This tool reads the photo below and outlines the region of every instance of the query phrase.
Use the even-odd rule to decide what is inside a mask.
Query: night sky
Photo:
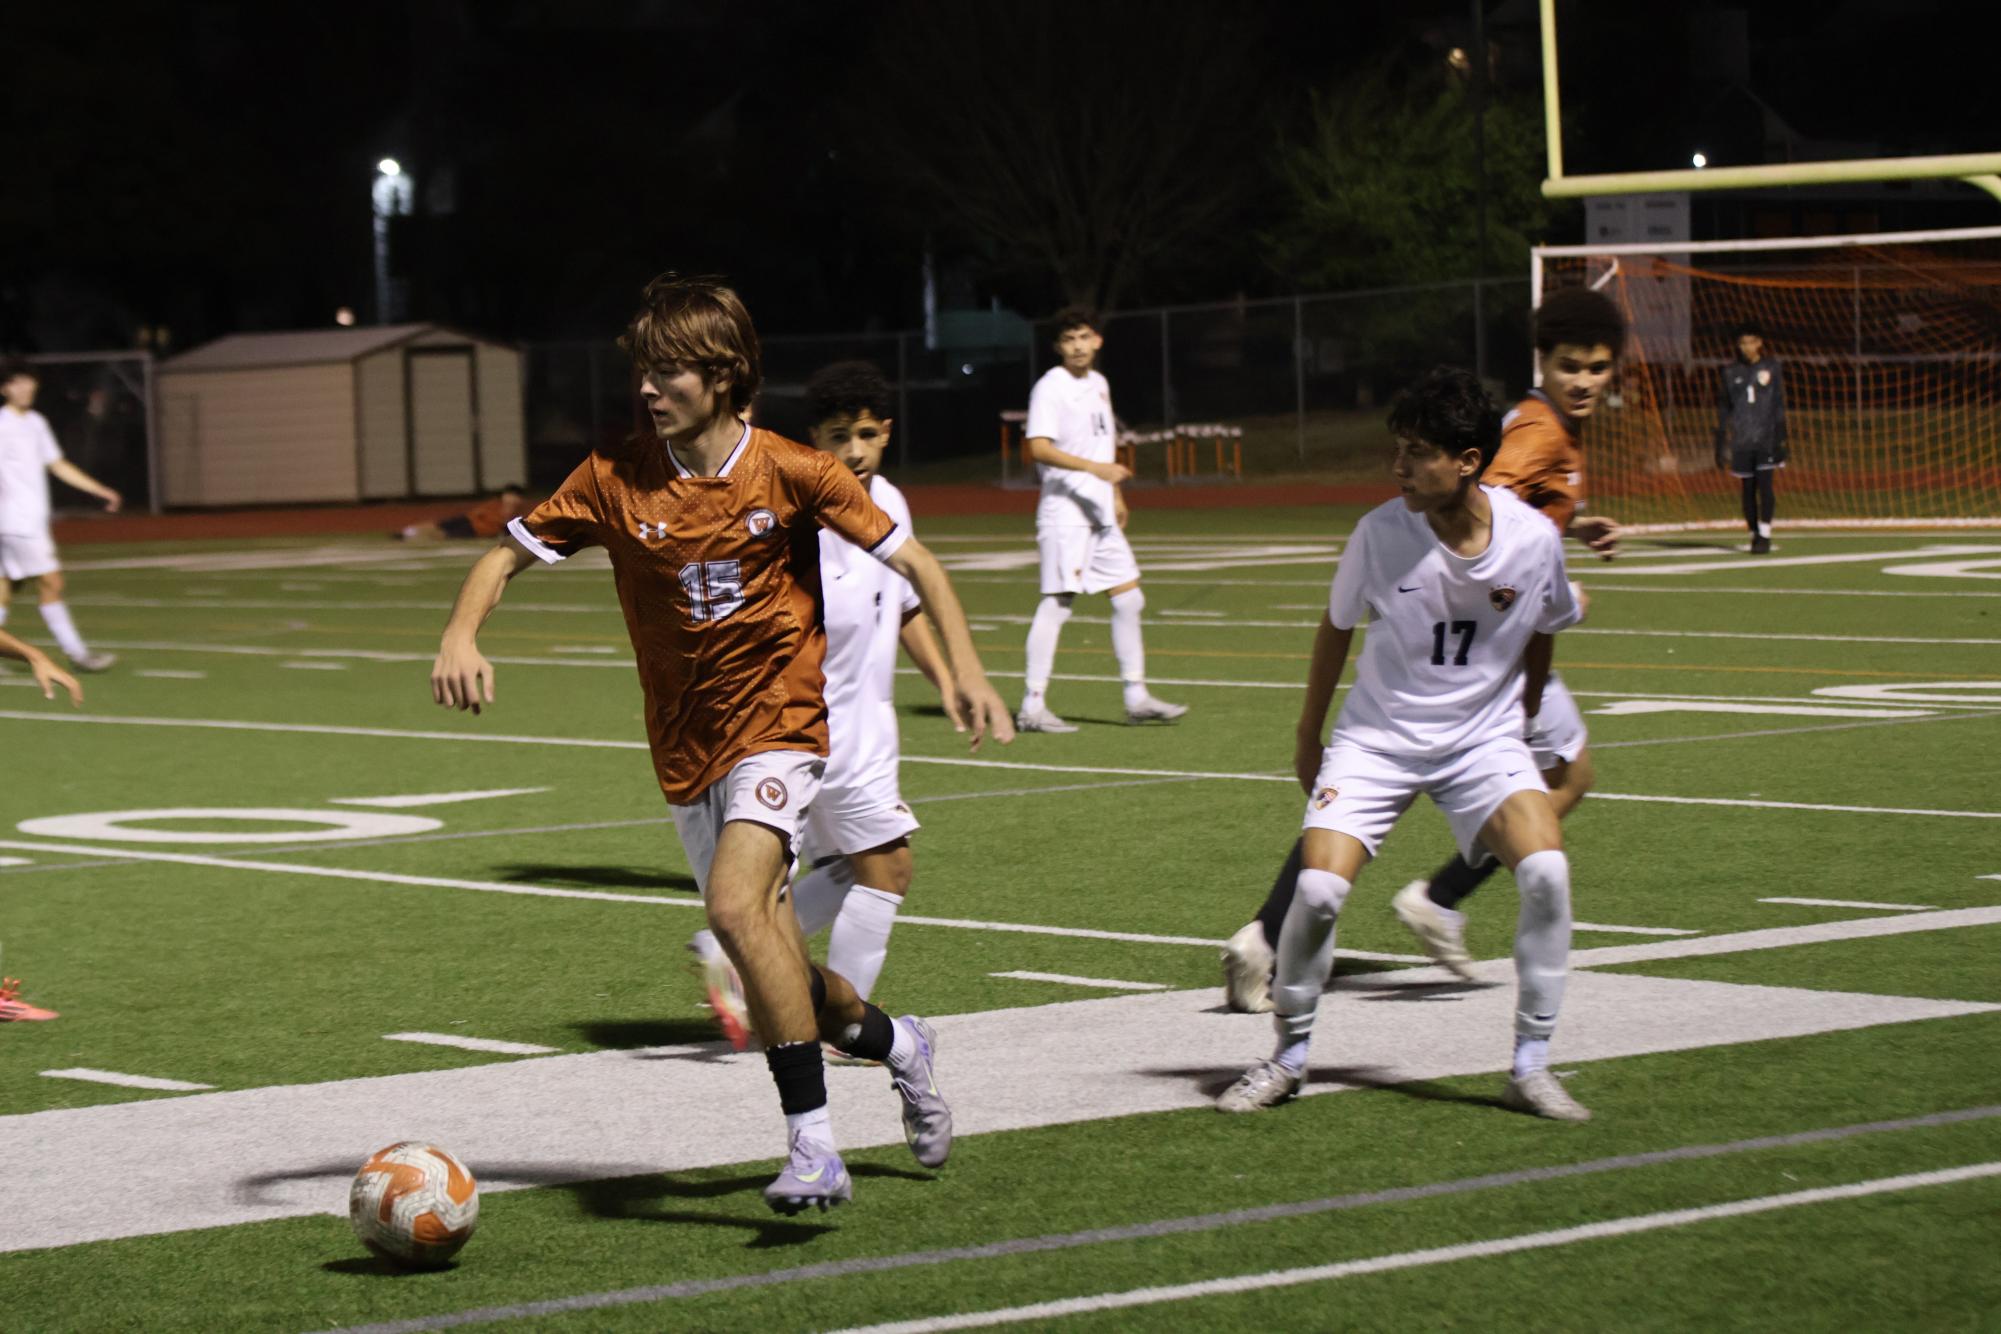
[[[885,120],[916,141],[948,102],[970,155],[1029,111],[995,93],[1030,65],[1054,125],[1114,151],[1167,116],[1178,85],[1203,96],[1188,160],[1225,202],[1172,248],[1137,262],[1115,298],[1124,306],[1296,291],[1260,247],[1280,205],[1269,178],[1277,147],[1297,136],[1312,95],[1388,67],[1427,72],[1471,36],[1470,3],[1186,3],[756,3],[416,0],[408,4],[101,4],[13,6],[0,47],[8,182],[0,195],[0,349],[30,351],[129,346],[164,325],[173,351],[234,330],[324,326],[343,304],[372,319],[369,186],[377,158],[392,154],[411,168],[424,208],[396,237],[414,315],[513,339],[605,337],[621,324],[639,284],[664,267],[730,274],[768,332],[910,327],[918,321],[927,243],[947,302],[1047,314],[1064,296],[1050,272],[960,235],[886,145]],[[1684,166],[1696,146],[1717,162],[1757,160],[1759,103],[1830,155],[2001,151],[2001,100],[1987,95],[1989,54],[1964,27],[1975,5],[1879,0],[1761,0],[1750,7],[1743,61],[1730,56],[1730,12],[1718,6],[1581,5],[1561,6],[1567,167],[1573,172]],[[1534,96],[1539,80],[1533,0],[1487,7],[1498,96]],[[968,40],[974,10],[1016,22],[1008,43]],[[1127,89],[1116,126],[1093,117],[1091,87]],[[1967,190],[1950,221],[1988,223],[1998,207]],[[1578,240],[1575,209],[1560,214],[1547,241]],[[1181,51],[1199,73],[1167,75]]]

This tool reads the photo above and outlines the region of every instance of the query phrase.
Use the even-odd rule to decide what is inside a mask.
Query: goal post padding
[[[1537,297],[1587,283],[1615,298],[1628,319],[1629,337],[1612,396],[1591,420],[1585,439],[1594,509],[1631,522],[1685,524],[1730,520],[1739,514],[1741,482],[1716,466],[1719,373],[1736,355],[1734,329],[1755,323],[1783,370],[1790,459],[1778,476],[1781,519],[1960,520],[2001,517],[2001,227],[1860,237],[1686,244],[1669,251],[1629,245],[1543,248],[1532,259]]]

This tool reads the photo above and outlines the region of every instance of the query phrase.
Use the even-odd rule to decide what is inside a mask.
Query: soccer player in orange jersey
[[[891,1067],[912,1149],[925,1166],[941,1165],[950,1149],[951,1119],[933,1078],[931,1044],[922,1025],[892,1019],[859,998],[845,978],[810,963],[793,911],[781,894],[782,877],[825,768],[828,736],[821,668],[826,646],[820,591],[820,528],[831,530],[907,578],[944,641],[955,683],[955,717],[977,748],[983,736],[1012,740],[1012,719],[981,668],[962,609],[938,561],[874,503],[852,473],[834,458],[750,425],[743,419],[761,379],[758,338],[739,297],[719,281],[666,274],[650,283],[621,344],[632,358],[653,430],[617,450],[593,452],[546,502],[509,524],[504,540],[474,566],[458,596],[431,677],[436,702],[476,712],[494,699],[492,666],[479,654],[475,633],[515,573],[591,546],[606,548],[637,659],[656,774],[703,894],[710,926],[740,973],[788,1124],[789,1163],[764,1196],[779,1213],[840,1204],[853,1193],[828,1119],[821,1042]]]
[[[454,539],[493,539],[498,537],[508,522],[529,509],[521,486],[511,483],[502,487],[496,495],[461,514],[450,515],[436,521],[406,526],[394,534],[397,539],[407,541],[438,541]]]
[[[1625,341],[1625,320],[1610,296],[1579,287],[1552,293],[1535,312],[1535,342],[1540,383],[1505,416],[1501,447],[1482,475],[1483,484],[1504,486],[1602,558],[1611,559],[1618,551],[1619,527],[1607,517],[1582,513],[1586,471],[1582,429],[1604,398]],[[1434,959],[1462,975],[1470,975],[1470,959],[1463,945],[1464,919],[1455,907],[1498,868],[1491,859],[1476,867],[1456,855],[1427,881],[1411,881],[1392,901],[1397,914]],[[1595,779],[1580,711],[1560,678],[1552,674],[1526,737],[1560,819],[1581,802]],[[1233,1009],[1270,1010],[1269,985],[1277,939],[1300,867],[1301,850],[1297,843],[1257,918],[1232,936],[1223,953],[1226,994]]]

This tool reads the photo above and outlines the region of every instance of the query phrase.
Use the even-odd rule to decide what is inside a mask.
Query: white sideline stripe
[[[1085,987],[1129,991],[1161,991],[1169,989],[1166,984],[1078,976],[1019,970],[989,973],[990,977],[1008,979],[1045,982]]]
[[[1901,912],[1919,912],[1938,911],[1935,905],[1930,905],[1806,897],[1767,897],[1757,900],[1762,903],[1773,904],[1871,909]]]
[[[0,720],[194,728],[524,745],[631,750],[648,749],[641,741],[359,727],[338,725],[271,723],[238,720],[190,719],[0,710]],[[1208,779],[1292,784],[1297,780],[1286,774],[1038,764],[953,757],[905,754],[900,759],[906,763],[1021,771],[1178,779]],[[1889,807],[1594,792],[1592,799],[1680,805],[1696,805],[1838,813],[1887,814],[1956,818],[2001,819],[2001,812]]]
[[[1673,937],[1699,935],[1699,931],[1691,929],[1603,924],[1578,921],[1573,923],[1573,930],[1608,933]]]
[[[1978,908],[1917,912],[1878,917],[1842,920],[1798,927],[1770,928],[1647,944],[1597,947],[1571,951],[1570,963],[1579,969],[1670,959],[1768,950],[1810,944],[2001,924],[2001,905]]]
[[[1608,584],[1593,580],[1583,584],[1591,592],[1703,593],[1752,594],[1764,596],[1814,596],[1924,598],[2001,598],[2001,592],[1946,590],[1887,590],[1772,588],[1742,586],[1673,586],[1626,584]]]
[[[522,788],[482,790],[375,797],[329,799],[331,804],[383,808],[407,808],[449,804],[495,798],[543,793],[549,791],[548,786]]]
[[[135,675],[146,678],[180,680],[197,680],[206,679],[207,673],[200,671],[160,669],[139,670]]]
[[[440,609],[440,601],[395,600],[377,601],[316,599],[273,600],[224,596],[159,598],[106,595],[90,596],[64,599],[75,605],[103,608],[183,610],[190,609],[244,610],[409,611],[436,614]],[[616,603],[582,603],[508,602],[509,610],[539,613],[578,613],[616,615],[619,609]],[[553,651],[603,652],[607,650],[590,648],[573,650],[559,649]]]
[[[444,888],[524,896],[630,903],[661,907],[702,909],[702,902],[696,897],[677,898],[402,874],[189,854],[130,850],[112,847],[0,840],[0,848],[97,858],[192,865],[223,869],[261,871],[386,884]],[[1223,941],[1197,937],[1155,935],[1019,923],[940,918],[901,914],[897,920],[901,924],[1152,944],[1186,945],[1219,948]],[[1389,962],[1425,963],[1429,961],[1418,956],[1337,950],[1342,957]]]
[[[1868,708],[1819,704],[1757,704],[1684,700],[1618,700],[1588,710],[1593,716],[1635,716],[1664,713],[1699,713],[1768,716],[1838,717],[1891,719],[1935,716],[1935,711],[1912,707]]]
[[[1574,627],[1563,632],[1568,636],[1605,636],[1692,639],[1813,642],[1834,645],[1857,643],[1988,647],[2001,645],[2001,638],[1932,638],[1858,635],[1846,634],[1770,633],[1601,627]],[[1319,625],[1319,620],[1210,619],[1173,622],[1184,628],[1231,630],[1241,628],[1312,629]],[[1014,625],[1029,625],[1034,617],[1022,614],[995,614],[982,619]],[[1069,620],[1080,624],[1111,625],[1111,618],[1074,614]]]
[[[839,1334],[935,1334],[1272,1289],[1557,1247],[1823,1203],[1850,1200],[2001,1176],[2001,1160],[1915,1173],[1685,1209],[1658,1212],[1545,1231],[1307,1267],[1065,1299],[971,1313],[849,1327]]]
[[[211,1090],[215,1086],[199,1083],[146,1076],[126,1074],[79,1067],[40,1071],[41,1077],[70,1080],[158,1091],[198,1092]]]
[[[0,866],[22,866],[34,864],[31,859],[16,857],[0,857]]]
[[[280,664],[281,668],[295,670],[324,671],[344,671],[348,669],[348,663],[334,661],[288,661]]]
[[[39,683],[29,676],[0,675],[0,686],[11,686],[32,689],[40,689]]]
[[[617,647],[612,645],[559,645],[550,647],[552,653],[586,655],[606,655],[618,652]]]
[[[382,1035],[385,1040],[440,1046],[489,1053],[519,1055],[542,1055],[554,1053],[560,1049],[541,1045],[429,1032],[405,1032]]]
[[[1698,561],[1633,568],[1622,571],[1620,576],[1627,578],[1668,574],[1698,574],[1724,570],[1730,571],[1913,560],[1922,557],[1938,557],[1952,555],[1985,555],[2001,553],[2001,546],[1965,544],[1935,544],[1929,546],[1887,551],[1855,552],[1793,557],[1755,557],[1717,561]]]

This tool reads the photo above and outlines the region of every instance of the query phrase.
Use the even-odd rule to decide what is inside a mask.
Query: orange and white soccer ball
[[[357,1236],[371,1251],[399,1263],[414,1266],[444,1265],[465,1243],[475,1230],[480,1209],[475,1177],[453,1155],[435,1145],[400,1141],[376,1152],[357,1172],[350,1191],[350,1222]]]

